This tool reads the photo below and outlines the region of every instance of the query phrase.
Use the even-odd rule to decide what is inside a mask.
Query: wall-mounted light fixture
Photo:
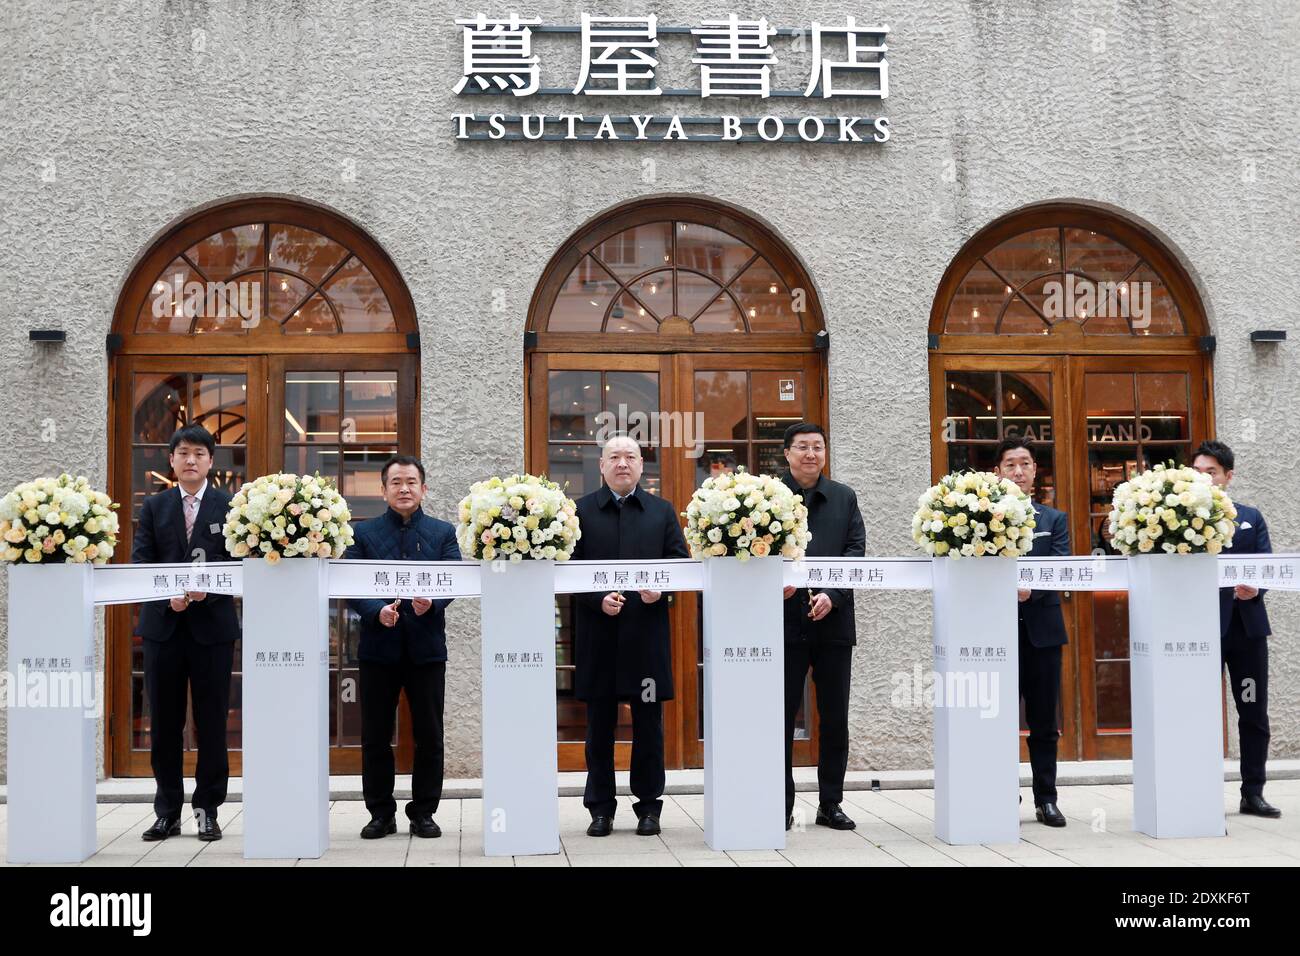
[[[29,330],[29,340],[34,342],[53,343],[62,343],[66,341],[66,331],[62,330],[36,330]]]
[[[1250,340],[1252,344],[1265,343],[1278,343],[1286,340],[1287,334],[1285,330],[1255,330],[1250,333]]]

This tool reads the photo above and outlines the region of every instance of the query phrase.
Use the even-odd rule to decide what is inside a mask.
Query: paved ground
[[[221,817],[226,839],[207,845],[195,840],[193,820],[186,820],[184,835],[158,843],[144,843],[138,835],[153,819],[146,803],[102,803],[98,805],[98,850],[85,866],[225,866],[254,865],[343,866],[362,865],[405,866],[808,866],[831,865],[896,866],[1300,866],[1300,780],[1272,780],[1267,797],[1284,811],[1279,821],[1238,815],[1238,784],[1224,783],[1229,836],[1222,838],[1157,840],[1132,831],[1132,785],[1081,785],[1061,788],[1059,804],[1071,822],[1065,829],[1050,829],[1033,821],[1030,790],[1024,789],[1021,842],[1013,845],[950,847],[933,837],[933,790],[848,791],[844,807],[859,825],[854,832],[837,832],[812,825],[816,796],[801,793],[799,803],[808,825],[788,834],[786,850],[717,853],[706,846],[702,832],[703,796],[686,794],[666,797],[660,837],[636,837],[628,798],[622,798],[614,835],[597,840],[584,835],[589,818],[578,797],[560,798],[562,852],[554,856],[486,859],[482,854],[481,800],[446,800],[436,818],[445,833],[439,840],[420,840],[403,833],[377,841],[361,841],[359,831],[369,817],[361,802],[341,799],[331,803],[331,848],[321,860],[243,861],[239,803],[226,804]],[[6,843],[6,806],[0,805],[0,860]]]

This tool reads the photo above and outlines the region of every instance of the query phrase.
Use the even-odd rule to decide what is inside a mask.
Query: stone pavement
[[[1278,821],[1238,815],[1238,784],[1224,782],[1228,835],[1223,838],[1157,840],[1132,831],[1132,786],[1127,784],[1062,786],[1059,805],[1070,821],[1063,830],[1044,827],[1033,819],[1031,792],[1023,788],[1021,843],[1010,845],[951,847],[933,837],[933,789],[849,790],[843,807],[859,824],[854,832],[838,832],[814,826],[815,793],[800,793],[798,805],[808,825],[788,834],[786,850],[717,853],[704,844],[702,794],[666,795],[661,837],[636,837],[629,798],[621,798],[613,836],[595,840],[584,835],[589,818],[578,797],[560,797],[561,852],[553,856],[486,859],[482,854],[481,799],[446,799],[436,817],[445,834],[438,840],[419,840],[404,832],[376,841],[361,841],[358,833],[369,817],[361,801],[337,799],[331,803],[330,850],[319,860],[243,861],[241,804],[231,802],[221,809],[225,839],[207,845],[196,840],[193,819],[184,820],[184,834],[159,843],[144,843],[139,834],[153,820],[150,805],[138,802],[107,802],[98,804],[98,851],[83,866],[842,866],[1300,866],[1300,779],[1270,780],[1265,796],[1284,813]],[[0,861],[7,837],[6,806],[0,803]]]

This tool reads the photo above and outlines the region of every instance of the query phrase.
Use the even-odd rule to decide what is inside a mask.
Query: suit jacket
[[[400,602],[398,623],[390,629],[379,622],[379,610],[393,601],[377,598],[349,600],[349,605],[360,617],[359,660],[397,664],[401,661],[404,646],[413,663],[446,662],[445,609],[452,599],[434,599],[431,608],[422,615],[416,614],[409,599]],[[383,515],[354,525],[354,542],[344,554],[347,559],[434,561],[458,561],[461,556],[454,529],[448,522],[432,517],[418,508],[408,521],[389,507]]]
[[[623,591],[625,602],[619,614],[611,617],[600,610],[605,593],[575,593],[575,696],[581,700],[640,697],[646,679],[653,680],[655,699],[661,701],[674,697],[668,603],[665,595],[652,604],[644,604],[636,589]],[[603,486],[578,500],[576,510],[582,532],[571,557],[576,560],[686,558],[690,556],[674,506],[638,486],[620,509],[611,491]]]
[[[226,549],[222,530],[231,496],[209,483],[203,493],[190,540],[186,540],[184,510],[180,485],[145,498],[136,524],[131,563],[188,563],[195,560],[194,550],[201,550],[205,561],[215,562],[232,560]],[[209,593],[204,600],[192,603],[182,613],[172,610],[168,599],[141,604],[137,632],[145,640],[164,641],[171,639],[182,617],[196,643],[209,645],[234,642],[240,635],[240,624],[232,596]]]
[[[1032,590],[1029,600],[1018,603],[1019,620],[1024,626],[1030,644],[1035,647],[1050,647],[1068,644],[1059,590]],[[1034,503],[1036,525],[1029,557],[1069,556],[1071,552],[1067,513],[1039,503]]]
[[[1226,638],[1233,623],[1234,610],[1239,621],[1238,627],[1247,637],[1262,638],[1272,633],[1264,602],[1265,589],[1260,589],[1256,596],[1248,600],[1240,600],[1235,597],[1234,588],[1220,588],[1220,610],[1221,638]],[[1236,529],[1229,551],[1238,554],[1255,554],[1272,553],[1271,543],[1265,519],[1257,508],[1242,504],[1235,504],[1238,515]]]
[[[860,557],[865,555],[865,529],[854,490],[822,475],[813,489],[803,490],[788,470],[782,481],[801,497],[809,512],[808,520],[811,537],[807,551],[808,557]],[[816,623],[808,618],[809,604],[808,588],[799,588],[783,605],[785,642],[792,643],[807,641],[847,645],[856,645],[856,626],[854,610],[854,593],[852,589],[814,588],[813,593],[826,593],[830,598],[833,610]]]

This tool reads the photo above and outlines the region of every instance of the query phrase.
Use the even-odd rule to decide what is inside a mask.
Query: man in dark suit
[[[155,822],[141,835],[146,842],[180,834],[179,818],[183,804],[183,740],[188,694],[191,699],[198,751],[192,804],[201,841],[219,841],[218,808],[226,799],[229,770],[226,734],[234,645],[241,631],[232,596],[195,592],[141,605],[137,632],[143,639],[145,688],[150,710],[151,763],[156,783]],[[135,530],[132,563],[179,563],[229,560],[222,530],[231,495],[207,483],[215,449],[214,437],[202,426],[190,425],[177,430],[169,442],[169,462],[178,484],[144,500]]]
[[[853,830],[857,824],[841,809],[849,746],[848,716],[853,648],[856,644],[853,589],[785,587],[783,593],[785,677],[786,830],[792,828],[795,791],[793,776],[793,735],[809,669],[816,689],[819,740],[818,765],[819,803],[814,823],[840,830]],[[820,425],[803,422],[788,427],[784,434],[784,452],[789,468],[782,480],[796,494],[801,495],[807,510],[811,538],[807,551],[809,557],[862,557],[865,553],[865,529],[854,490],[823,475],[828,450],[824,432]]]
[[[1025,705],[1036,819],[1051,827],[1065,827],[1066,819],[1057,806],[1056,772],[1062,647],[1068,643],[1060,595],[1057,591],[1019,589],[1019,686]],[[1034,502],[1035,525],[1029,557],[1067,556],[1071,553],[1068,520],[1065,512]],[[995,448],[996,474],[1013,482],[1026,494],[1033,498],[1036,466],[1031,445],[1024,439],[1008,436]]]
[[[1275,818],[1281,816],[1281,810],[1264,800],[1265,769],[1270,733],[1267,709],[1268,666],[1267,638],[1272,632],[1263,601],[1266,589],[1240,584],[1220,591],[1221,654],[1228,671],[1239,720],[1241,787],[1240,813]],[[1235,502],[1237,525],[1231,544],[1231,552],[1239,554],[1260,554],[1273,553],[1265,519],[1257,508]],[[1227,445],[1218,441],[1206,441],[1196,451],[1192,463],[1196,470],[1209,475],[1215,484],[1226,488],[1233,477],[1235,455]]]
[[[599,838],[610,834],[617,805],[615,782],[615,738],[620,700],[630,703],[633,732],[629,785],[637,800],[632,809],[638,818],[637,835],[658,835],[665,777],[662,703],[674,697],[668,607],[660,592],[642,589],[575,595],[575,697],[587,703],[586,761],[588,773],[583,803],[593,817],[587,834]],[[599,465],[603,486],[578,500],[576,510],[582,533],[571,557],[576,560],[688,558],[689,552],[673,505],[638,487],[644,464],[638,443],[626,436],[614,436],[604,444]]]
[[[411,717],[414,752],[411,801],[405,807],[411,833],[423,838],[441,837],[441,830],[433,819],[441,799],[444,768],[444,702],[446,661],[445,610],[451,599],[417,598],[391,601],[373,598],[350,600],[350,606],[360,616],[359,669],[359,696],[362,724],[363,797],[373,819],[360,831],[363,839],[377,839],[396,832],[395,765],[391,744],[400,692],[405,689]],[[381,471],[382,497],[389,508],[380,516],[357,524],[345,558],[402,561],[455,561],[461,557],[452,524],[425,514],[420,505],[427,492],[424,467],[417,457],[399,454],[387,460]]]

